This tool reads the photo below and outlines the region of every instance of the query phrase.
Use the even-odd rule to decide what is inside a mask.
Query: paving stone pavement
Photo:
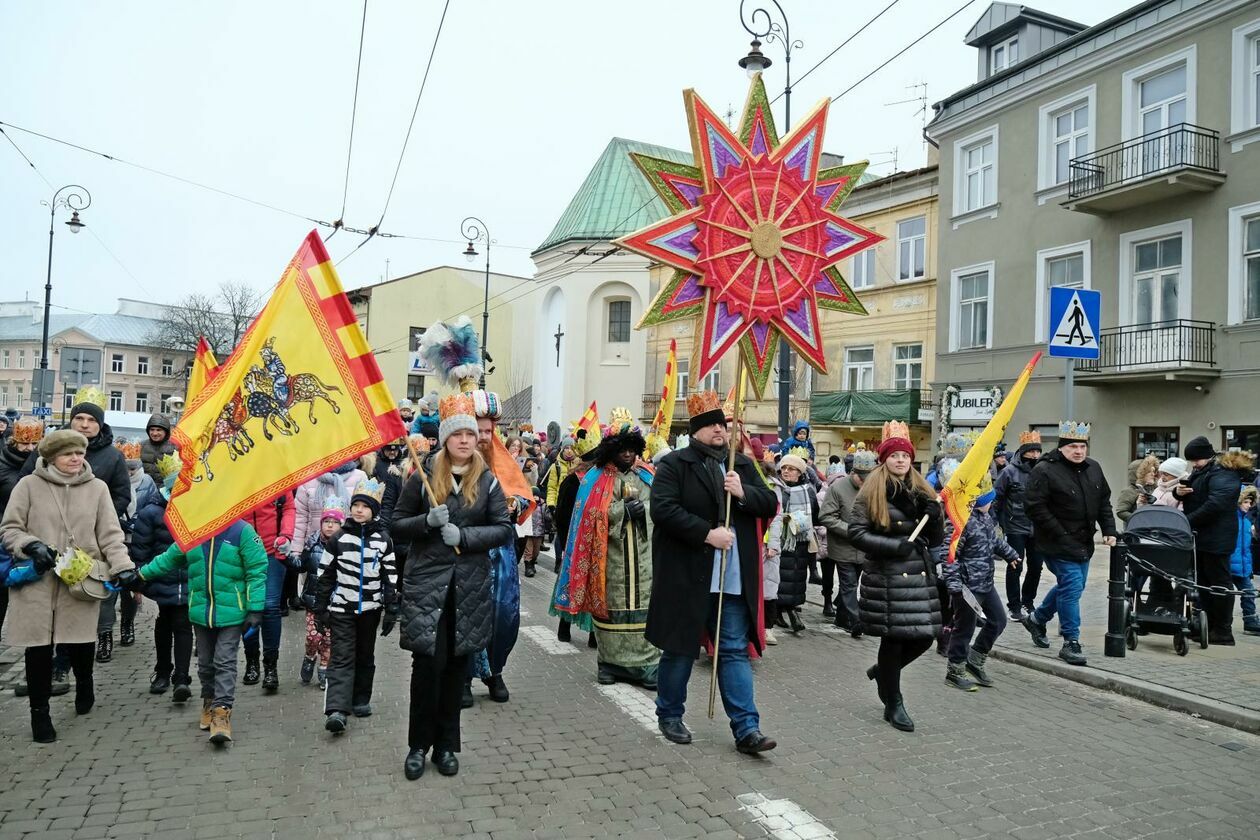
[[[97,669],[98,705],[87,717],[75,718],[69,696],[53,700],[60,739],[54,746],[31,743],[25,703],[6,689],[0,699],[0,838],[206,837],[529,838],[922,838],[1230,838],[1255,837],[1260,830],[1254,779],[1260,771],[1260,739],[1012,665],[992,665],[998,687],[969,695],[943,686],[944,661],[930,653],[907,670],[903,690],[919,731],[905,735],[888,726],[863,671],[873,660],[878,641],[828,633],[810,610],[811,627],[797,638],[786,634],[755,669],[763,727],[780,746],[760,759],[735,754],[724,715],[710,721],[703,715],[710,669],[695,668],[688,721],[697,738],[691,746],[674,746],[650,730],[637,689],[602,690],[595,682],[595,655],[575,633],[574,654],[556,655],[540,642],[555,627],[545,610],[553,576],[544,572],[522,582],[527,626],[547,628],[522,635],[506,671],[512,702],[494,705],[478,684],[476,708],[465,712],[461,774],[450,779],[431,771],[414,784],[402,778],[409,667],[395,636],[380,641],[373,717],[352,720],[348,734],[335,738],[322,731],[321,692],[297,684],[303,614],[286,618],[280,692],[268,698],[258,687],[239,686],[232,746],[216,750],[196,728],[197,709],[148,695],[153,607],[141,611],[139,642]],[[0,678],[6,686],[20,673],[20,666]]]

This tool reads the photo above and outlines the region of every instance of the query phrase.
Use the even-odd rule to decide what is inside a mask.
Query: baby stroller
[[[1128,650],[1136,650],[1139,635],[1149,633],[1172,636],[1175,652],[1183,657],[1189,651],[1188,639],[1197,639],[1201,648],[1208,648],[1208,630],[1206,614],[1198,608],[1197,596],[1159,573],[1197,582],[1194,536],[1184,512],[1171,507],[1147,506],[1138,509],[1132,516],[1121,539],[1126,557],[1126,592],[1125,639]],[[1140,590],[1147,579],[1150,586],[1145,593]]]

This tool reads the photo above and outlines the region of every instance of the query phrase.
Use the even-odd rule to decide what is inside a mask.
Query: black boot
[[[491,700],[498,703],[505,703],[510,699],[510,695],[501,674],[495,675],[482,682],[487,686]]]
[[[819,572],[816,560],[809,563],[809,570],[808,583],[817,585],[823,583],[823,579]]]
[[[877,663],[866,670],[867,679],[876,682],[877,693],[881,703],[887,707],[886,693],[882,684],[879,679],[879,667]]]
[[[98,634],[97,649],[96,647],[95,661],[99,663],[106,663],[112,660],[113,639],[111,631]]]
[[[76,714],[84,715],[91,711],[95,703],[94,684],[92,675],[80,676],[76,674],[76,691],[74,703]]]
[[[834,618],[837,614],[832,602],[832,593],[828,591],[824,590],[822,594],[824,599],[823,610],[823,616],[827,618]]]
[[[791,632],[794,634],[798,634],[804,630],[805,626],[801,619],[800,620],[799,612],[796,608],[792,608],[787,611],[791,625]]]
[[[52,743],[56,741],[57,733],[52,723],[48,705],[38,709],[31,709],[31,721],[33,742],[41,743]]]
[[[135,637],[134,620],[129,620],[124,618],[121,622],[120,627],[120,634],[119,645],[123,647],[129,647],[135,644]]]
[[[898,693],[891,702],[885,705],[885,719],[896,729],[906,732],[912,732],[916,729],[914,723],[907,713],[904,707],[902,696]]]
[[[263,689],[269,692],[274,692],[278,689],[279,685],[277,663],[278,654],[273,653],[264,655],[262,685]]]
[[[471,686],[471,681],[469,680],[464,683],[461,696],[461,708],[464,709],[471,708],[474,704],[474,699]]]
[[[169,690],[171,683],[169,675],[160,673],[155,673],[151,679],[149,693],[154,694],[162,694]]]
[[[534,577],[536,573],[536,563],[533,561],[528,561],[524,563],[525,569],[524,573],[525,577],[530,578]]]
[[[588,634],[587,646],[591,649],[596,649],[598,648],[596,637],[593,631]]]
[[[557,639],[562,642],[571,642],[571,625],[567,620],[561,619],[557,634]]]
[[[177,703],[183,703],[192,697],[192,691],[190,686],[191,680],[189,675],[176,673],[172,677],[172,683],[174,687],[172,694],[172,702]]]
[[[259,658],[257,654],[251,655],[247,653],[245,671],[242,682],[246,685],[254,685],[258,683],[260,678],[259,662]]]

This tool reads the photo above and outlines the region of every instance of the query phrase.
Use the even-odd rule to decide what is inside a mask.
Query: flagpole
[[[708,718],[713,719],[715,715],[715,704],[718,681],[721,631],[723,612],[725,580],[729,553],[729,549],[722,549],[719,565],[717,612],[713,642],[714,648],[711,680],[708,701]],[[741,351],[737,357],[735,395],[732,416],[733,436],[729,442],[728,473],[734,471],[736,454],[742,441],[740,429],[742,411],[745,362]],[[731,526],[733,495],[728,491],[726,495],[725,528],[730,531]]]
[[[419,457],[415,443],[408,434],[405,438],[409,454],[414,468],[428,496],[432,506],[438,506],[435,494],[429,482]],[[458,547],[453,547],[457,556],[460,552]]]

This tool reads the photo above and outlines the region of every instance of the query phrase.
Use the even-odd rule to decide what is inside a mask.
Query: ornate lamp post
[[[791,104],[792,81],[790,66],[793,51],[804,46],[802,41],[791,39],[789,22],[783,9],[778,0],[770,0],[778,14],[780,22],[776,22],[770,11],[763,7],[756,8],[749,15],[745,15],[745,0],[741,0],[740,9],[741,24],[753,38],[748,54],[739,60],[738,64],[751,76],[772,66],[772,61],[761,52],[762,41],[781,44],[784,52],[786,81],[783,94],[785,103],[783,134],[791,130]],[[792,350],[787,341],[780,339],[779,359],[778,420],[780,440],[790,439],[790,413],[789,402],[791,383]]]
[[[84,187],[77,185],[67,185],[57,191],[50,202],[40,202],[50,208],[49,244],[43,320],[41,355],[39,367],[40,393],[39,406],[47,409],[47,402],[53,393],[47,381],[51,296],[51,270],[56,212],[59,207],[68,207],[72,212],[71,219],[65,222],[72,232],[77,234],[85,225],[79,218],[79,211],[87,209],[91,202],[91,195]]]
[[[474,245],[475,242],[484,241],[486,250],[485,259],[485,276],[483,310],[483,325],[481,342],[483,369],[479,384],[482,389],[486,385],[486,372],[490,359],[488,352],[488,325],[489,315],[488,308],[490,269],[490,249],[493,242],[488,232],[488,226],[476,216],[465,217],[461,224],[461,233],[468,241],[467,247],[463,253],[468,263],[473,263],[479,254]]]

